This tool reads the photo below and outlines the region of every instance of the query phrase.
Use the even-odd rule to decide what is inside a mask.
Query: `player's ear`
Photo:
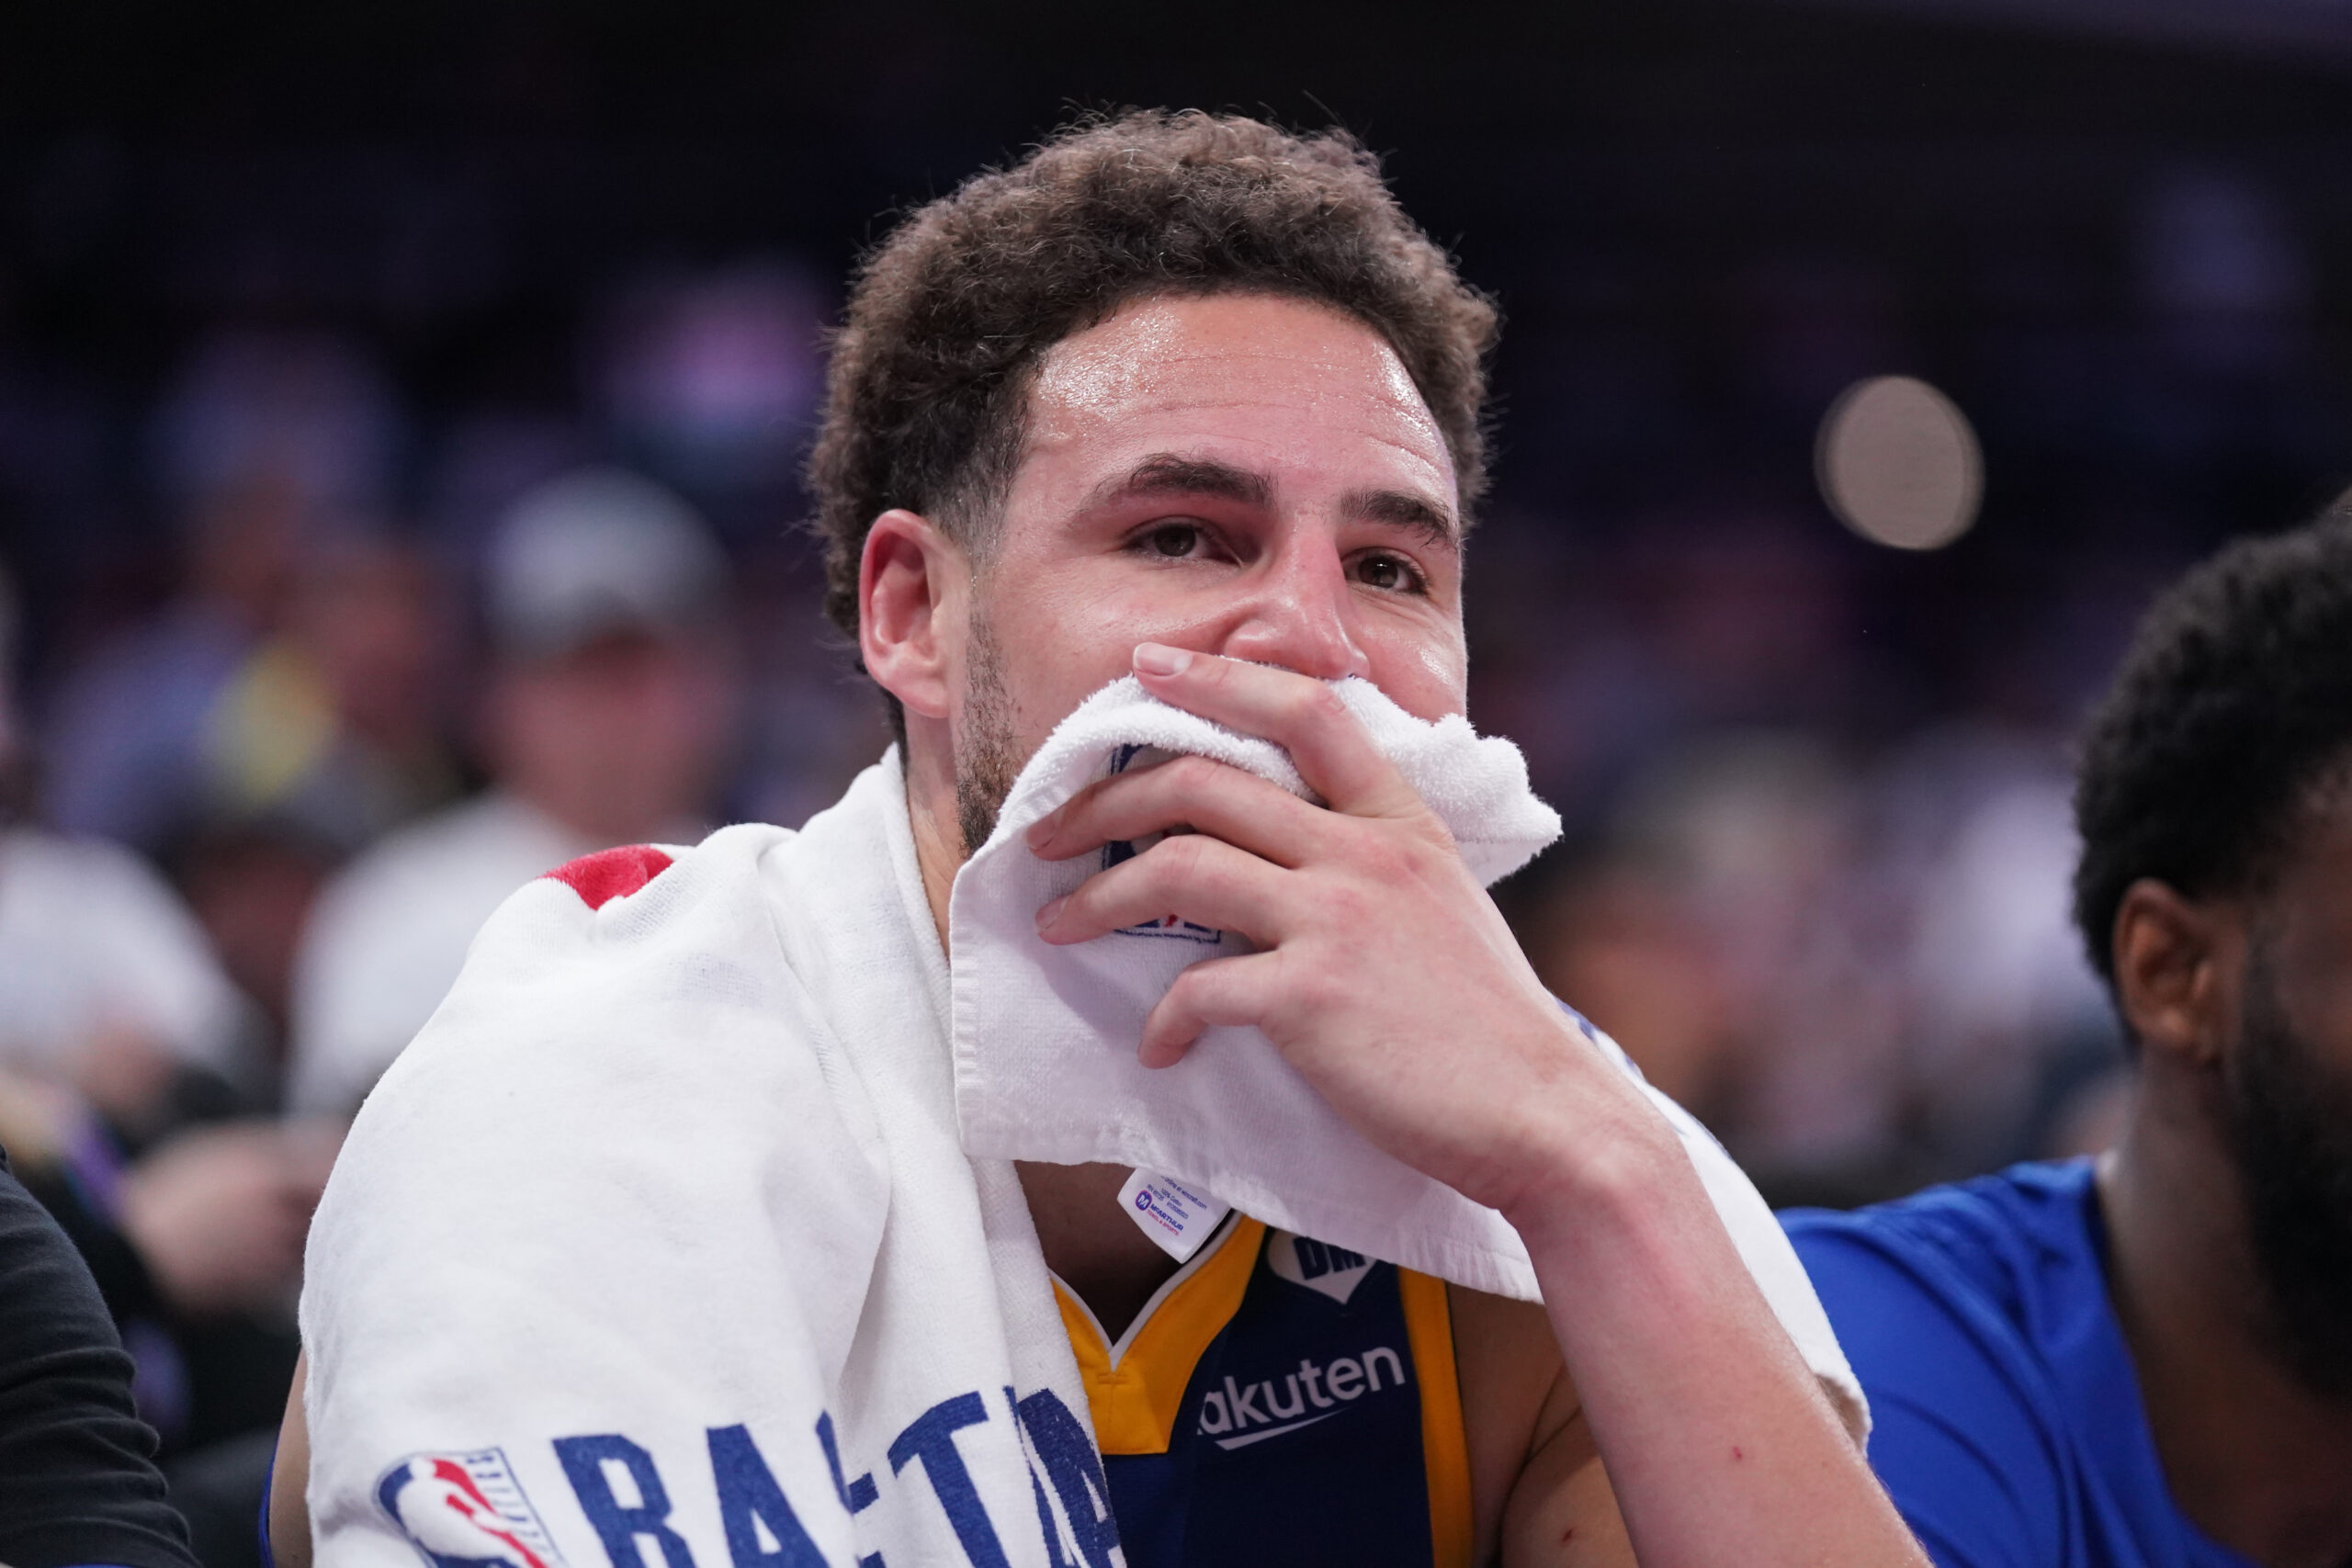
[[[2142,1048],[2201,1068],[2218,1065],[2235,1010],[2243,934],[2232,906],[2190,899],[2161,881],[2143,878],[2127,888],[2115,918],[2113,951],[2115,986],[2120,1010]]]
[[[960,546],[927,519],[910,511],[896,508],[878,516],[864,541],[860,570],[860,649],[865,671],[911,713],[933,718],[945,717],[960,671],[970,575],[968,559]]]

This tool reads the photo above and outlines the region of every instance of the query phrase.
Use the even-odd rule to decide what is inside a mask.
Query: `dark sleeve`
[[[62,1168],[28,1166],[15,1173],[24,1188],[50,1214],[82,1258],[119,1332],[134,1318],[166,1316],[166,1307],[135,1247],[119,1227],[102,1215]]]
[[[164,1483],[151,1461],[155,1437],[135,1416],[130,1390],[132,1370],[89,1271],[56,1224],[11,1175],[0,1156],[0,1561],[17,1568],[56,1568],[77,1563],[116,1563],[125,1568],[195,1568],[183,1522],[165,1500]]]
[[[2038,1379],[2016,1353],[1999,1322],[1929,1258],[1913,1256],[1845,1215],[1784,1215],[1784,1223],[1868,1398],[1872,1417],[1868,1457],[1894,1501],[1939,1568],[2057,1568],[2067,1562],[2063,1446],[2055,1443]]]

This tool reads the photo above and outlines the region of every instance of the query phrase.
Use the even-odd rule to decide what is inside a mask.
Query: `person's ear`
[[[2243,934],[2228,906],[2191,900],[2159,880],[2143,879],[2128,887],[2118,908],[2113,932],[2114,979],[2120,1012],[2142,1047],[2199,1068],[2218,1065],[2235,1013]]]
[[[933,719],[946,717],[960,671],[970,565],[962,548],[930,521],[912,512],[896,508],[878,516],[865,537],[860,563],[858,637],[865,671],[911,713]]]

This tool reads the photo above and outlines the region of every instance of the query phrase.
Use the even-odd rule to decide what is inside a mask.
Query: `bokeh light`
[[[1974,523],[1984,486],[1980,448],[1966,416],[1948,397],[1921,379],[1886,375],[1858,382],[1838,396],[1824,418],[1816,450],[1817,477],[1823,497],[1842,521],[1861,536],[1889,547],[1928,551],[1950,545]]]

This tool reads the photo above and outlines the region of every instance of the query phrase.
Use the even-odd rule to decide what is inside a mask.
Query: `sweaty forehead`
[[[1380,334],[1357,320],[1324,306],[1269,296],[1240,295],[1141,301],[1053,346],[1041,362],[1031,393],[1031,450],[1091,445],[1129,431],[1159,438],[1196,425],[1205,434],[1250,434],[1294,448],[1302,438],[1373,446],[1418,468],[1451,491],[1455,479],[1441,431],[1399,357]]]

